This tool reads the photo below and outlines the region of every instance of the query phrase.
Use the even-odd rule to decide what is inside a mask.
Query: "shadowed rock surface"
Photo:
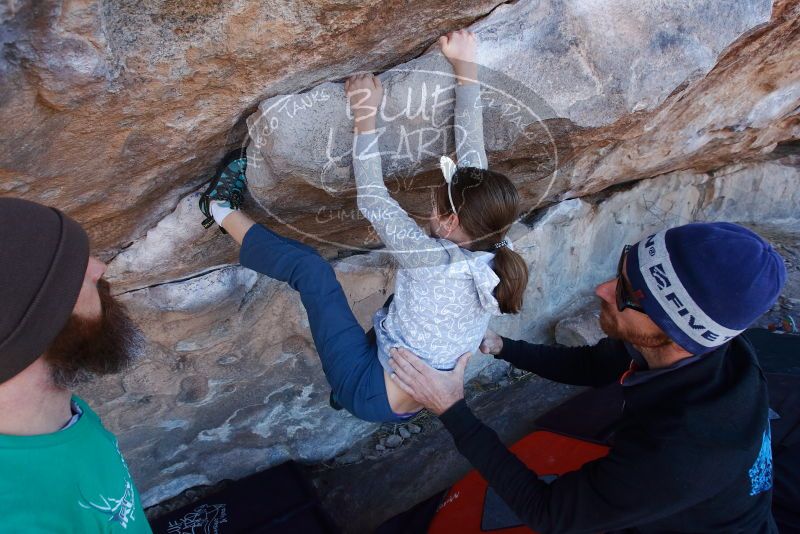
[[[658,3],[618,1],[605,6],[583,3],[530,1],[501,6],[471,28],[479,34],[484,98],[484,132],[491,168],[507,174],[519,188],[528,210],[600,191],[612,185],[684,169],[707,171],[744,161],[764,161],[796,150],[800,78],[795,67],[799,60],[797,3],[779,3],[769,24],[769,3],[727,2],[676,7],[669,13]],[[353,141],[341,83],[325,83],[300,94],[281,95],[265,100],[247,120],[252,139],[248,151],[252,214],[280,231],[318,247],[328,257],[380,247],[380,242],[356,208],[349,152]],[[453,151],[452,83],[449,66],[439,52],[434,51],[382,73],[387,98],[378,126],[385,128],[379,141],[388,187],[408,212],[422,221],[430,211],[430,187],[441,182],[441,174],[435,167],[439,153]],[[148,268],[131,271],[112,264],[111,276],[144,285],[185,276],[236,260],[228,241],[194,229],[174,232],[163,252]],[[609,31],[607,14],[629,13]],[[630,65],[648,64],[647,75]],[[585,21],[595,15],[597,28]]]
[[[333,460],[309,467],[308,474],[314,483],[326,510],[346,532],[369,532],[382,522],[446,488],[459,479],[471,468],[457,452],[448,433],[434,417],[429,415],[409,425],[384,425],[376,433],[356,442]],[[505,443],[511,444],[529,432],[538,416],[577,392],[581,389],[558,384],[512,369],[501,368],[479,373],[467,386],[467,400],[478,415],[497,432]],[[800,303],[800,221],[784,220],[774,224],[748,224],[751,228],[769,240],[784,257],[789,275],[785,289],[777,304],[756,323],[761,327],[773,325],[789,314],[796,316]],[[557,322],[555,328],[556,341],[566,345],[593,344],[603,336],[597,323],[598,301],[587,299],[585,307]],[[203,487],[189,492],[148,511],[148,515],[162,513],[213,491],[215,487]],[[401,443],[393,448],[386,446],[392,436]]]
[[[308,462],[322,461],[341,453],[379,428],[328,408],[329,388],[322,373],[299,299],[289,287],[235,265],[182,281],[131,291],[121,296],[142,325],[149,345],[135,367],[123,376],[103,379],[82,391],[87,398],[97,400],[106,425],[117,434],[148,506],[189,487],[242,476],[292,458]],[[593,302],[594,285],[613,277],[621,247],[659,229],[692,221],[770,222],[789,227],[800,225],[796,206],[800,205],[800,170],[789,161],[779,160],[756,165],[727,167],[712,174],[675,173],[654,178],[604,196],[565,201],[546,209],[530,227],[520,224],[511,230],[515,246],[529,265],[530,279],[521,314],[497,318],[491,326],[504,335],[541,342],[552,341],[557,322],[578,313]],[[363,327],[393,288],[390,257],[378,251],[336,262],[336,271]],[[506,373],[507,365],[485,356],[475,356],[470,364],[467,376],[485,384],[495,383]],[[448,468],[442,467],[440,482],[453,477]]]
[[[0,120],[0,195],[20,196],[62,208],[88,227],[95,253],[112,260],[106,277],[146,334],[144,353],[129,372],[84,386],[80,391],[116,433],[147,506],[192,487],[240,477],[291,458],[315,464],[356,450],[380,429],[328,408],[328,392],[299,299],[288,287],[237,266],[237,249],[228,236],[201,227],[197,192],[227,149],[242,146],[249,125],[252,192],[245,209],[280,232],[315,245],[330,259],[363,326],[392,290],[393,268],[355,206],[348,156],[352,140],[342,92],[341,78],[359,69],[381,71],[387,90],[383,162],[390,189],[415,217],[427,215],[429,185],[442,183],[435,157],[452,149],[449,68],[431,45],[441,33],[468,25],[479,35],[485,105],[485,136],[491,168],[508,174],[522,192],[528,216],[511,230],[515,245],[529,264],[531,275],[522,314],[497,319],[492,326],[504,335],[549,343],[559,321],[573,319],[593,303],[593,286],[612,276],[621,247],[656,229],[697,220],[732,220],[767,228],[777,237],[799,224],[800,1],[731,0],[699,2],[544,0],[441,2],[304,2],[128,0],[17,0],[0,6]],[[397,458],[419,458],[417,471],[389,472],[386,463],[318,475],[325,502],[341,522],[369,526],[458,478],[466,468],[440,430],[402,439]],[[513,408],[520,394],[550,407],[564,391],[532,379],[511,384],[475,401],[508,440],[520,435],[529,420]],[[469,369],[472,388],[502,386],[511,372],[503,363],[476,355]],[[378,472],[411,488],[391,508]],[[435,476],[424,476],[438,456],[443,455]],[[356,481],[365,494],[347,488]]]
[[[425,424],[423,432],[406,439],[400,448],[383,453],[376,452],[361,454],[361,450],[374,447],[373,439],[355,445],[360,461],[330,469],[323,467],[311,471],[310,475],[326,510],[342,528],[343,532],[352,533],[369,532],[388,519],[455,483],[470,469],[470,465],[457,451],[449,434],[435,417]],[[512,443],[529,433],[536,418],[583,389],[554,383],[533,375],[500,389],[485,392],[475,397],[471,402],[476,414],[496,431],[504,442]]]
[[[0,192],[55,204],[86,225],[96,247],[107,258],[141,235],[174,207],[179,199],[202,184],[227,150],[242,143],[245,133],[239,122],[265,97],[299,90],[364,69],[379,69],[416,56],[443,33],[466,25],[493,9],[499,0],[469,0],[455,4],[442,0],[420,3],[396,1],[307,1],[273,2],[218,0],[186,2],[174,0],[29,0],[4,3],[1,15],[3,52],[0,58],[0,119],[5,126],[0,151]]]

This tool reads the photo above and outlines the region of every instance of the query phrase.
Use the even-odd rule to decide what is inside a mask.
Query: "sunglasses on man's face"
[[[627,308],[629,308],[642,313],[646,313],[642,307],[634,300],[632,295],[628,291],[623,274],[623,268],[627,255],[631,248],[630,244],[625,246],[619,259],[617,271],[616,300],[618,311],[622,312]]]

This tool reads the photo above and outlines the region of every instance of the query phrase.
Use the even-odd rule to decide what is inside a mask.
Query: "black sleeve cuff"
[[[517,349],[520,343],[525,343],[524,341],[514,340],[500,336],[503,342],[503,347],[500,353],[494,356],[495,358],[507,361],[514,364],[519,352]]]
[[[440,415],[440,418],[446,429],[450,432],[457,443],[477,426],[481,425],[480,421],[473,413],[463,398]]]

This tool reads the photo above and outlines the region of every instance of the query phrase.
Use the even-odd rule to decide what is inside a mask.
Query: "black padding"
[[[325,514],[311,488],[294,462],[289,462],[232,483],[219,492],[151,521],[151,528],[155,534],[182,534],[186,532],[213,532],[222,534],[258,533],[263,532],[325,534],[339,532]]]

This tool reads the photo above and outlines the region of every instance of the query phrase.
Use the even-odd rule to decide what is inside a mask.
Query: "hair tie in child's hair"
[[[494,249],[492,250],[497,250],[504,247],[508,247],[508,248],[513,250],[510,243],[507,239],[506,239],[494,244],[492,248]]]
[[[446,156],[440,156],[440,167],[448,187],[448,195],[451,207],[454,214],[458,214],[454,204],[451,191],[451,187],[452,179],[457,170],[457,166],[453,160]]]

